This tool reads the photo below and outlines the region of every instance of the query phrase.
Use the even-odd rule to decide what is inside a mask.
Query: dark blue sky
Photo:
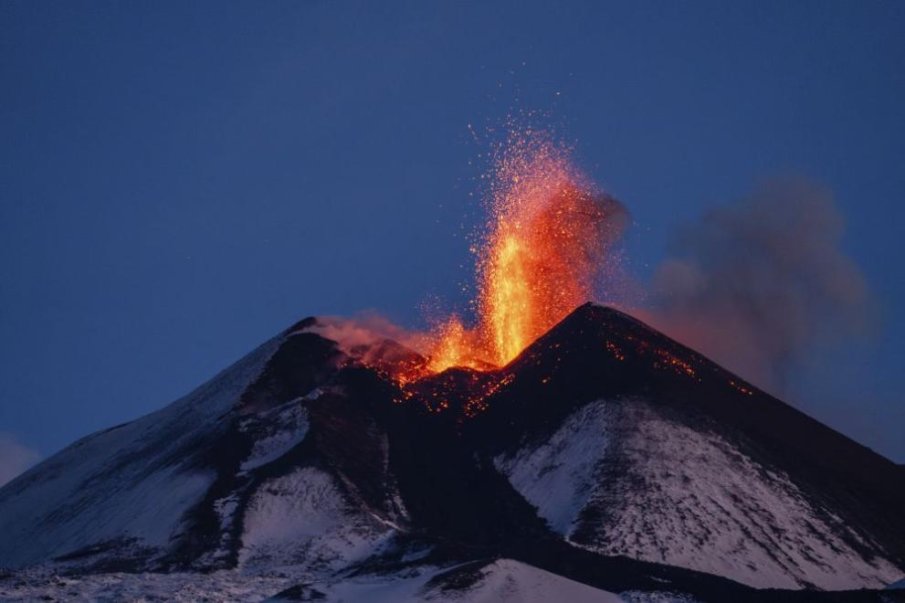
[[[466,236],[479,216],[475,193],[483,149],[466,127],[499,123],[512,110],[546,110],[560,133],[577,144],[576,157],[587,172],[630,207],[635,225],[630,240],[632,268],[643,279],[662,256],[673,231],[709,209],[745,195],[766,177],[796,173],[830,187],[847,221],[846,250],[859,262],[884,311],[877,340],[819,358],[798,385],[796,402],[814,415],[901,462],[905,460],[900,374],[905,364],[905,281],[901,264],[905,209],[905,4],[888,2],[502,3],[170,2],[5,2],[0,6],[0,431],[46,456],[90,431],[137,417],[180,396],[299,317],[317,313],[349,314],[372,307],[407,325],[418,320],[418,304],[430,293],[456,301],[471,272]]]

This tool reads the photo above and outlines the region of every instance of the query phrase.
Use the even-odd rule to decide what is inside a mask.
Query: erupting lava
[[[599,277],[611,259],[606,256],[622,230],[625,214],[618,202],[600,192],[572,165],[568,150],[545,132],[528,129],[510,132],[505,144],[496,152],[488,202],[490,218],[477,249],[478,298],[475,305],[478,312],[478,324],[468,329],[457,316],[450,317],[435,330],[430,351],[430,372],[439,372],[453,366],[476,368],[505,365],[517,356],[523,349],[579,305],[592,297]]]

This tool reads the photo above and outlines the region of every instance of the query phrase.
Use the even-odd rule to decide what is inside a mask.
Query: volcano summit
[[[305,319],[269,341],[189,395],[146,417],[83,438],[0,489],[0,598],[132,597],[153,592],[165,598],[328,600],[886,601],[901,591],[880,590],[905,574],[905,473],[894,463],[828,428],[624,313],[602,305],[581,305],[502,368],[452,368],[415,379],[400,378],[430,361],[397,342],[377,337],[353,345],[327,337],[342,330],[337,320]]]

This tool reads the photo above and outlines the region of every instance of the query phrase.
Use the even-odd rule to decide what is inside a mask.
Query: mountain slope
[[[229,572],[229,590],[242,575],[276,593],[295,583],[300,597],[316,581],[331,593],[354,592],[356,579],[384,584],[383,577],[445,572],[468,563],[505,561],[465,595],[476,601],[509,581],[545,584],[529,566],[596,589],[594,594],[675,591],[701,600],[874,601],[879,594],[841,592],[831,597],[785,591],[759,592],[747,587],[849,589],[883,586],[905,574],[905,479],[899,467],[744,382],[699,355],[618,311],[589,304],[579,308],[505,367],[481,372],[457,368],[413,382],[396,379],[392,371],[420,366],[426,359],[396,343],[373,335],[350,344],[336,320],[302,320],[182,400],[141,419],[85,438],[0,489],[0,567],[17,568],[41,564],[55,572]]]
[[[145,549],[162,547],[177,534],[186,512],[200,501],[216,479],[215,470],[198,461],[203,451],[225,428],[221,417],[258,373],[278,343],[273,339],[208,383],[164,409],[133,422],[108,429],[82,439],[17,478],[0,490],[0,565],[15,567],[45,561],[61,555],[72,555],[88,549],[116,549],[125,560],[145,554]],[[160,496],[162,488],[168,495]]]
[[[486,421],[473,426],[499,466],[518,490],[536,505],[552,527],[575,543],[596,550],[717,573],[758,587],[878,588],[900,574],[905,561],[905,525],[898,510],[905,505],[905,482],[893,463],[751,386],[692,351],[615,310],[587,304],[575,312],[505,369],[516,376],[510,387],[487,400]]]
[[[615,594],[592,587],[510,559],[501,559],[492,561],[467,563],[447,568],[426,567],[400,574],[358,576],[287,589],[273,598],[272,602],[322,599],[326,601],[366,601],[370,603],[401,603],[427,601],[445,602],[466,601],[473,603],[543,603],[556,600],[578,603],[624,603],[625,599]]]
[[[96,570],[137,569],[219,568],[235,566],[241,554],[244,563],[267,563],[287,545],[286,516],[320,524],[292,532],[291,553],[279,558],[288,563],[303,557],[308,564],[329,566],[340,558],[345,565],[353,555],[380,541],[389,528],[385,525],[399,514],[392,501],[363,501],[345,476],[325,463],[329,456],[314,440],[342,415],[318,410],[338,396],[317,386],[330,378],[345,360],[332,342],[303,330],[314,322],[308,321],[267,343],[193,393],[156,413],[83,439],[25,473],[0,491],[0,566],[19,567],[53,560]],[[379,450],[387,446],[379,433],[355,438],[364,462],[379,462]],[[379,497],[393,497],[391,485],[381,483]],[[369,425],[350,425],[348,436],[357,437],[356,429],[368,430]]]
[[[719,574],[756,587],[793,588],[815,586],[837,590],[857,586],[881,587],[901,572],[884,557],[885,553],[844,522],[828,508],[815,505],[786,474],[764,467],[716,434],[697,432],[657,411],[655,406],[643,400],[600,401],[578,410],[549,440],[538,446],[527,446],[511,456],[498,456],[497,465],[554,529],[576,544],[608,554],[619,554]],[[597,438],[582,437],[593,429]],[[870,554],[860,552],[873,544]]]

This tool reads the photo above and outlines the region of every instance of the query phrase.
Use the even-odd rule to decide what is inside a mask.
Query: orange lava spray
[[[455,315],[436,329],[430,367],[434,373],[452,366],[479,368],[488,364],[502,366],[514,359],[521,351],[580,304],[594,297],[598,277],[609,259],[606,254],[621,232],[625,214],[618,202],[599,192],[573,165],[568,149],[545,132],[529,129],[513,129],[495,155],[488,201],[489,219],[477,249],[478,298],[476,304],[478,323],[475,329],[467,329]]]

